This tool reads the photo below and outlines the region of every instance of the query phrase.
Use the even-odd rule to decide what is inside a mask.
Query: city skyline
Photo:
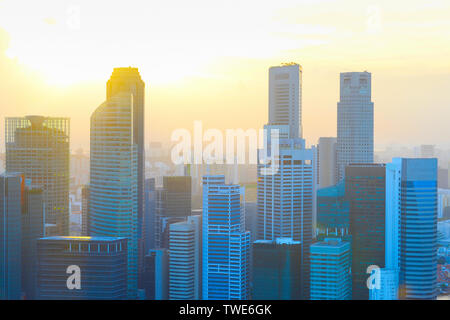
[[[344,14],[341,1],[283,2],[277,6],[259,2],[260,15],[249,14],[254,4],[244,4],[238,17],[239,24],[228,31],[221,25],[221,19],[214,21],[218,13],[214,7],[203,2],[196,2],[191,9],[179,4],[172,16],[180,22],[172,24],[157,19],[150,24],[139,18],[154,11],[166,13],[168,8],[163,4],[145,7],[130,26],[120,30],[112,25],[112,20],[99,12],[100,5],[77,4],[80,12],[80,29],[70,29],[67,16],[70,5],[63,1],[52,9],[42,4],[31,13],[22,15],[14,11],[21,2],[1,1],[0,8],[0,64],[8,82],[0,81],[0,92],[9,108],[2,108],[1,117],[43,113],[71,118],[73,130],[72,148],[90,149],[88,135],[81,129],[88,122],[88,116],[103,99],[100,89],[113,66],[138,66],[146,83],[146,140],[167,142],[170,138],[170,132],[177,128],[191,128],[194,120],[203,119],[209,128],[258,128],[267,122],[267,81],[266,68],[295,60],[303,66],[303,134],[308,144],[315,144],[320,136],[335,136],[336,120],[335,109],[339,94],[339,72],[369,70],[373,75],[373,100],[376,104],[375,121],[375,149],[397,142],[449,145],[445,138],[445,117],[435,117],[436,112],[447,116],[450,99],[444,90],[450,79],[448,57],[450,39],[447,17],[450,10],[450,4],[443,1],[431,1],[427,5],[414,1],[405,6],[403,2],[373,5],[367,1],[358,2],[350,1]],[[112,40],[109,32],[98,28],[97,23],[120,33],[130,32],[132,27],[141,27],[126,46],[135,49],[127,52],[120,48],[126,40]],[[142,6],[133,2],[123,13],[126,21],[137,15]],[[181,30],[187,23],[183,11],[199,19],[195,26]],[[269,21],[260,31],[254,31],[244,22],[247,18],[257,26]],[[115,16],[123,12],[119,5],[110,5],[107,12]],[[158,23],[165,33],[156,36],[149,28]],[[95,55],[88,59],[84,49],[95,44]],[[233,13],[233,3],[218,6],[223,12]],[[217,119],[208,115],[212,107],[222,115]],[[34,31],[27,35],[20,31],[24,24]],[[40,50],[26,50],[39,40]],[[93,34],[104,39],[97,45]],[[27,96],[19,96],[18,88],[27,92]],[[210,30],[203,31],[203,23],[208,23]],[[225,50],[227,44],[233,48],[233,53]],[[246,36],[255,39],[247,45]],[[170,125],[164,125],[172,114]],[[182,45],[191,39],[192,45]]]

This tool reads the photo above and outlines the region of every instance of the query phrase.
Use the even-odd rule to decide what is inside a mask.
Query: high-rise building
[[[345,168],[348,164],[355,163],[373,163],[374,159],[374,105],[371,101],[371,73],[367,72],[349,72],[340,74],[340,101],[337,106],[338,111],[337,116],[337,176],[339,181],[344,178]]]
[[[183,221],[191,214],[192,207],[191,202],[191,176],[165,176],[163,179],[163,184],[162,188],[156,191],[156,199],[155,240],[155,246],[158,248],[168,248],[169,225],[172,223]]]
[[[42,189],[31,186],[25,186],[24,193],[25,198],[23,202],[22,219],[22,289],[25,299],[30,300],[35,299],[37,286],[37,240],[45,236],[44,232],[45,230],[44,224],[45,210],[43,202],[43,194]]]
[[[323,188],[331,186],[336,184],[337,176],[336,178],[337,160],[337,148],[336,150],[337,142],[337,138],[333,137],[320,137],[317,148],[317,183],[319,188]]]
[[[389,189],[387,193],[387,212],[390,219],[392,232],[391,236],[392,240],[387,247],[389,253],[386,257],[390,267],[398,265],[399,271],[399,299],[436,299],[437,295],[437,194],[437,159],[433,158],[426,159],[412,158],[394,158],[387,168],[391,168],[392,176],[387,180]]]
[[[135,130],[133,122],[135,109],[133,96],[129,93],[123,92],[111,97],[97,108],[91,116],[90,149],[90,180],[89,203],[89,230],[91,236],[100,236],[123,237],[128,238],[128,277],[127,282],[129,299],[137,298],[138,264],[138,239],[139,235],[138,212],[138,147],[134,136]]]
[[[204,300],[230,300],[235,299],[244,300],[249,298],[249,274],[250,232],[245,231],[245,219],[240,205],[241,193],[240,185],[225,185],[225,176],[203,176],[203,205],[202,228],[202,295]]]
[[[201,215],[187,217],[187,221],[174,223],[169,226],[169,299],[174,300],[197,300],[201,299]]]
[[[69,119],[38,116],[27,116],[20,118],[6,118],[5,122],[6,142],[6,172],[19,172],[25,175],[26,179],[30,179],[32,184],[43,189],[46,212],[46,235],[69,235],[69,168],[70,164],[69,143]]]
[[[351,293],[351,247],[349,242],[336,238],[326,238],[322,241],[311,244],[311,300],[350,300],[352,296]]]
[[[21,291],[22,287],[21,276],[21,269],[22,259],[21,250],[22,232],[21,228],[24,179],[22,175],[17,173],[5,173],[0,176],[0,270],[0,300],[16,300],[21,298]]]
[[[291,238],[295,241],[301,241],[302,276],[303,296],[305,300],[309,295],[309,247],[313,238],[313,231],[316,227],[314,214],[315,198],[315,165],[316,153],[315,148],[306,149],[304,139],[279,139],[279,152],[271,163],[262,163],[264,150],[260,150],[259,155],[257,190],[258,240],[274,240],[278,238]],[[281,126],[277,126],[283,132],[287,130]],[[266,126],[266,129],[272,130],[272,126]],[[270,173],[270,167],[277,169]]]
[[[89,185],[83,185],[81,189],[81,197],[82,199],[81,204],[82,224],[82,235],[85,236],[89,236],[89,195],[90,189]]]
[[[340,237],[345,237],[349,235],[349,203],[345,196],[345,181],[341,181],[336,185],[323,188],[317,190],[317,226],[316,235],[322,235],[326,237],[333,235]]]
[[[375,272],[379,273],[378,277],[379,285],[373,285],[373,287],[369,289],[369,300],[397,300],[398,298],[399,278],[398,280],[399,274],[397,269],[382,268]]]
[[[144,255],[148,254],[148,250],[155,248],[155,228],[156,206],[156,193],[155,178],[150,178],[145,180],[145,212],[143,221],[144,225],[143,233],[144,239]]]
[[[169,297],[169,258],[168,249],[160,248],[162,249],[150,249],[148,253],[144,258],[144,265],[143,280],[145,291],[145,296],[147,300],[167,300]]]
[[[258,240],[253,243],[253,278],[252,299],[257,300],[297,300],[301,299],[301,243],[298,241],[294,241],[290,238],[278,238],[274,240]]]
[[[145,169],[145,150],[144,146],[145,134],[145,84],[142,80],[138,70],[138,68],[126,67],[122,68],[114,68],[113,72],[107,83],[107,100],[112,99],[115,95],[126,93],[129,95],[131,94],[133,98],[132,123],[132,137],[133,143],[136,147],[137,151],[137,168],[138,172],[137,177],[138,211],[138,238],[141,238],[144,209],[144,191]]]
[[[291,138],[302,138],[302,69],[300,65],[295,63],[289,63],[279,66],[274,66],[269,69],[269,125],[289,125],[289,134]]]
[[[385,267],[385,214],[386,182],[385,178],[386,170],[384,165],[380,164],[355,164],[346,167],[345,178],[346,197],[349,202],[350,209],[349,213],[350,219],[350,233],[352,237],[352,291],[354,300],[369,300],[369,289],[367,286],[368,268],[373,265],[383,268]]]
[[[37,293],[37,298],[43,300],[78,300],[105,299],[118,300],[127,298],[127,239],[115,237],[78,237],[57,236],[41,238],[37,241],[38,263],[38,269],[37,280],[38,284]]]

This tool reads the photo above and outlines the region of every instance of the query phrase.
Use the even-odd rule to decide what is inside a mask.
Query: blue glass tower
[[[405,299],[436,299],[437,295],[437,159],[417,159],[394,158],[392,163],[400,170],[400,183],[394,184],[393,192],[389,196],[399,199],[397,208],[399,219],[398,236],[400,241],[392,241],[392,245],[398,244],[400,248],[393,248],[393,252],[398,251],[400,298]]]
[[[204,300],[230,300],[235,299],[244,300],[249,298],[249,272],[250,232],[245,232],[245,225],[240,203],[241,190],[239,185],[226,185],[224,176],[203,176],[203,206],[202,229],[203,248],[202,253],[202,295]]]
[[[21,226],[22,204],[24,183],[22,175],[15,173],[7,173],[0,175],[0,299],[16,300],[21,298]]]
[[[89,211],[89,222],[90,232],[92,236],[124,237],[128,239],[128,277],[127,282],[129,299],[137,298],[138,246],[138,159],[137,147],[134,137],[133,125],[134,99],[130,93],[122,92],[112,97],[97,108],[91,117],[90,178]]]

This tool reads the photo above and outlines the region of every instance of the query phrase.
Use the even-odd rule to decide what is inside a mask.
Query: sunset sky
[[[21,116],[29,114],[52,116],[66,116],[71,118],[71,149],[89,148],[89,118],[94,109],[105,100],[106,83],[114,67],[137,66],[146,85],[146,141],[169,141],[172,130],[179,128],[192,129],[194,120],[202,120],[204,128],[259,128],[267,122],[268,67],[284,62],[297,62],[303,66],[303,131],[308,145],[315,144],[319,136],[336,136],[336,114],[340,72],[366,70],[372,73],[372,99],[375,105],[375,149],[381,148],[390,143],[413,145],[424,143],[450,148],[450,0],[399,0],[393,1],[339,0],[215,1],[211,0],[119,1],[80,1],[74,0],[36,1],[0,0],[0,110],[1,150],[4,149],[4,116]]]

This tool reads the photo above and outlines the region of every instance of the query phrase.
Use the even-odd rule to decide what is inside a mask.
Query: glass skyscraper
[[[393,231],[390,236],[391,240],[386,249],[388,254],[386,258],[390,266],[399,267],[399,299],[436,299],[437,295],[437,171],[437,159],[431,158],[427,159],[411,158],[394,158],[388,166],[392,172],[391,178],[388,180],[391,192],[387,194],[388,210]]]
[[[124,237],[128,238],[128,278],[127,282],[129,299],[137,298],[138,238],[138,148],[135,141],[133,124],[134,114],[134,99],[130,93],[122,92],[110,98],[96,109],[91,117],[90,162],[89,225],[91,236],[101,236]]]
[[[385,201],[386,195],[385,186],[386,182],[385,177],[386,170],[384,165],[380,164],[355,164],[346,167],[345,180],[346,195],[350,208],[349,214],[350,220],[350,232],[352,239],[352,292],[354,300],[369,300],[369,289],[367,286],[367,281],[369,274],[367,273],[368,267],[375,265],[381,268],[385,268]]]
[[[22,202],[24,183],[24,179],[21,174],[13,173],[0,174],[0,300],[8,299],[15,300],[20,299],[22,286],[21,277],[21,266],[22,262],[21,249],[21,236]]]
[[[203,205],[202,228],[202,295],[204,300],[242,300],[249,299],[249,284],[250,232],[245,231],[245,221],[243,211],[241,207],[241,190],[239,185],[226,185],[224,176],[203,176]]]
[[[32,185],[42,188],[44,193],[44,201],[46,209],[45,221],[47,235],[69,235],[69,130],[69,119],[38,116],[28,116],[21,118],[6,118],[5,128],[6,136],[6,172],[19,172],[25,175],[25,179],[30,179]]]
[[[349,72],[340,74],[340,101],[337,106],[337,182],[343,179],[345,174],[345,168],[348,164],[355,163],[372,163],[374,150],[374,105],[371,101],[371,73],[367,72]]]
[[[278,238],[274,240],[258,240],[253,243],[253,276],[252,299],[257,300],[297,300],[301,299],[301,272],[302,268],[301,263],[301,243],[298,241],[294,241],[290,238]]]

